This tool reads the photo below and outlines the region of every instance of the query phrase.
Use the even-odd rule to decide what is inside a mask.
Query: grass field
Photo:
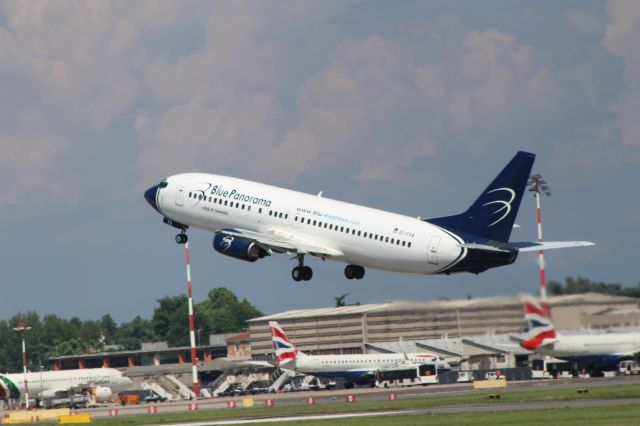
[[[460,405],[530,402],[543,401],[564,401],[584,399],[601,399],[640,398],[640,385],[597,386],[589,389],[589,394],[578,394],[576,388],[562,389],[543,389],[532,391],[520,391],[502,392],[500,400],[490,400],[487,393],[476,393],[468,395],[440,397],[425,396],[389,401],[359,401],[355,403],[329,403],[310,405],[240,408],[231,410],[223,409],[202,410],[189,413],[172,413],[103,419],[96,419],[95,423],[101,425],[137,425],[205,420],[218,420],[245,417],[262,417],[315,414],[386,411],[429,408]],[[375,426],[392,425],[451,425],[474,425],[499,423],[504,424],[549,424],[578,424],[582,425],[601,424],[640,424],[640,406],[576,409],[560,409],[491,413],[404,415],[389,417],[317,421],[303,422],[308,426],[316,424],[330,424],[369,425],[375,421]]]
[[[640,406],[633,406],[575,409],[569,408],[541,410],[512,411],[483,413],[444,414],[410,415],[388,416],[372,418],[317,420],[298,422],[271,422],[261,424],[265,426],[283,424],[289,425],[302,424],[306,426],[355,426],[399,426],[485,426],[489,425],[550,426],[570,426],[574,425],[585,426],[608,425],[615,426],[638,425],[640,421]]]

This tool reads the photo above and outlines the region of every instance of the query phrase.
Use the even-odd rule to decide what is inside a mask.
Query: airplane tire
[[[301,269],[303,269],[303,273],[302,278],[304,281],[309,281],[313,276],[313,272],[311,268],[307,266],[306,266]]]
[[[292,269],[292,273],[291,273],[293,280],[297,282],[303,280],[305,274],[304,273],[304,267],[295,267]]]
[[[185,234],[177,234],[175,238],[176,243],[179,244],[185,244],[188,240],[188,236]]]
[[[347,279],[361,279],[364,277],[365,271],[363,267],[356,265],[348,264],[345,268],[344,274]]]

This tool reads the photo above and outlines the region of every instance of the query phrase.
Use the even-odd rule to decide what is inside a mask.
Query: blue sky
[[[143,190],[176,172],[199,171],[233,175],[330,197],[415,216],[434,217],[463,211],[518,149],[538,154],[534,169],[549,181],[554,195],[543,199],[544,235],[547,240],[579,239],[597,242],[594,248],[548,252],[547,277],[558,280],[577,275],[635,286],[640,280],[635,270],[640,202],[636,188],[640,159],[640,3],[633,1],[542,1],[528,2],[496,1],[417,2],[355,1],[184,1],[90,2],[2,1],[0,8],[0,215],[2,285],[1,318],[28,310],[89,319],[110,312],[118,322],[151,315],[160,297],[186,293],[183,248],[173,242],[174,233],[143,200]],[[212,235],[195,229],[191,234],[194,299],[200,302],[211,288],[224,285],[266,312],[333,305],[334,297],[348,292],[347,303],[491,296],[537,290],[536,255],[522,255],[515,265],[475,275],[413,276],[368,270],[363,281],[346,281],[340,263],[311,260],[315,278],[304,285],[290,280],[293,262],[283,255],[252,264],[217,255],[211,247]],[[536,239],[534,198],[527,196],[522,204],[513,240]]]

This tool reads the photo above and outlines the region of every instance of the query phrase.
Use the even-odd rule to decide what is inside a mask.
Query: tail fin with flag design
[[[304,355],[296,349],[294,344],[289,339],[278,323],[274,321],[270,321],[269,324],[270,329],[275,352],[275,356],[279,366],[286,364],[297,358],[299,354]]]
[[[556,332],[553,325],[550,320],[549,315],[549,309],[546,304],[529,295],[521,295],[521,300],[527,325],[529,330],[527,339],[521,342],[521,346],[526,349],[533,351],[539,347],[554,343],[558,340]]]

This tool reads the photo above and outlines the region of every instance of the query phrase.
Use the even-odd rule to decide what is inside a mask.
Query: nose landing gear
[[[182,245],[182,244],[186,244],[188,240],[188,237],[185,231],[183,229],[181,233],[176,235],[175,239],[176,243]]]

